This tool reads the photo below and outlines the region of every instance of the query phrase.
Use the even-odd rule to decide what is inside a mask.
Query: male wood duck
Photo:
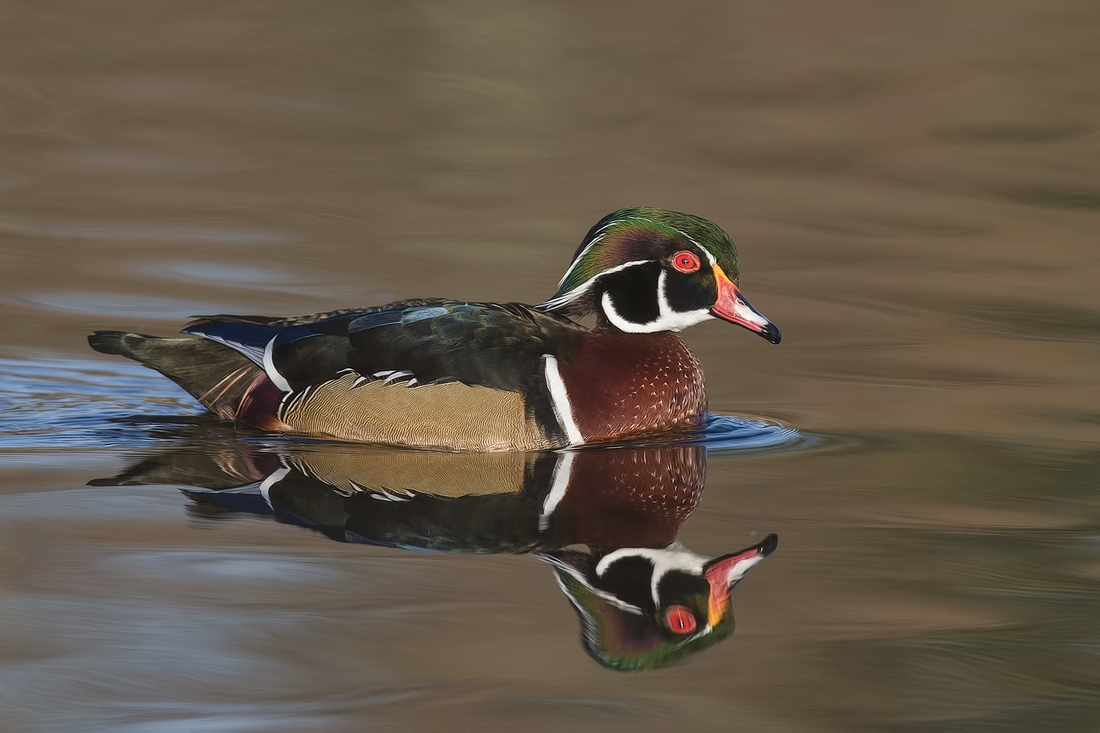
[[[750,305],[738,289],[739,261],[733,242],[716,224],[695,216],[653,208],[617,210],[597,223],[582,241],[554,296],[540,305],[473,303],[439,299],[414,299],[381,306],[286,318],[222,315],[197,318],[182,330],[186,337],[162,338],[115,331],[98,331],[88,339],[96,351],[130,357],[174,380],[217,416],[256,428],[372,443],[470,451],[542,450],[637,438],[695,426],[704,420],[707,404],[703,372],[695,355],[676,333],[701,321],[717,318],[740,325],[774,343],[780,342],[780,330]],[[596,325],[590,329],[572,319],[595,314]]]

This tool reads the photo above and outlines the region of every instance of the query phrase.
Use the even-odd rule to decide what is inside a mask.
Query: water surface
[[[677,10],[625,3],[516,5],[223,3],[214,9],[183,0],[154,5],[7,3],[0,26],[0,697],[4,728],[17,731],[358,730],[379,728],[846,731],[1093,730],[1100,717],[1100,287],[1096,6],[1081,2],[705,3]],[[676,666],[627,675],[596,664],[580,645],[578,620],[547,564],[528,554],[448,554],[335,542],[317,531],[242,512],[203,512],[173,484],[87,486],[168,451],[286,450],[277,439],[216,424],[169,382],[128,362],[90,353],[83,338],[97,327],[170,334],[193,312],[304,313],[419,296],[536,302],[550,296],[580,237],[606,212],[638,204],[705,215],[728,230],[741,250],[745,294],[784,331],[780,347],[715,321],[685,333],[707,371],[712,412],[739,420],[713,426],[704,491],[677,533],[684,546],[712,558],[780,535],[780,547],[733,591],[734,634]]]

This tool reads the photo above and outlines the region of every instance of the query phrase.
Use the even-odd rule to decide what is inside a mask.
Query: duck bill
[[[718,265],[713,266],[718,288],[718,299],[710,311],[714,316],[743,327],[761,336],[773,344],[778,344],[781,339],[780,330],[749,303],[740,292],[736,285],[729,279]]]
[[[774,552],[778,545],[778,536],[774,533],[768,535],[761,543],[737,553],[716,558],[704,566],[704,574],[710,586],[710,596],[708,606],[708,624],[714,628],[728,610],[730,591],[752,567]]]

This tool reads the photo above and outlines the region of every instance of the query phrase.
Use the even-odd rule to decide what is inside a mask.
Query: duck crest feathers
[[[576,251],[569,267],[559,283],[558,292],[539,307],[548,310],[554,310],[573,317],[582,316],[596,311],[598,296],[593,285],[602,276],[668,257],[678,249],[688,249],[699,253],[710,266],[719,265],[728,276],[736,281],[740,269],[735,247],[727,234],[715,224],[696,216],[650,207],[636,207],[617,210],[604,217],[589,231]]]

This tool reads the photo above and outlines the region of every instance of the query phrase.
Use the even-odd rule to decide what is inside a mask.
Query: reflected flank
[[[336,541],[450,553],[533,553],[552,565],[559,584],[580,616],[583,648],[600,664],[618,671],[647,670],[683,660],[732,634],[731,590],[750,568],[777,548],[775,534],[747,550],[714,559],[696,554],[675,541],[680,527],[696,508],[706,480],[706,448],[692,445],[530,453],[453,453],[326,446],[263,448],[239,444],[212,449],[181,448],[145,458],[117,477],[88,482],[98,486],[161,484],[184,486],[191,514],[204,518],[236,513],[272,516],[282,523],[310,528]]]

